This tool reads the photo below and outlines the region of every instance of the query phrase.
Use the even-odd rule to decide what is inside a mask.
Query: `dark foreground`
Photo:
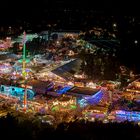
[[[22,139],[39,140],[46,140],[44,139],[51,140],[65,140],[69,139],[74,140],[112,140],[116,139],[118,140],[122,139],[125,140],[129,139],[134,140],[139,140],[140,138],[140,128],[138,125],[131,123],[127,122],[123,123],[112,123],[104,124],[100,122],[94,122],[77,121],[69,123],[65,123],[61,124],[57,127],[51,126],[45,123],[45,124],[37,120],[29,120],[21,118],[16,118],[10,115],[9,115],[5,118],[0,118],[0,132],[1,136],[0,137],[3,139],[11,139],[18,140]]]

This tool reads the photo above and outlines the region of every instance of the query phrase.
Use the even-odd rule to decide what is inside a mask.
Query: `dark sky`
[[[10,12],[19,14],[25,12],[34,12],[35,10],[40,11],[38,10],[43,10],[49,8],[55,9],[56,8],[68,8],[66,7],[75,8],[88,9],[103,10],[112,12],[116,11],[129,12],[133,13],[133,11],[137,11],[139,9],[136,8],[137,4],[135,0],[134,1],[130,0],[128,2],[128,0],[124,2],[123,0],[122,1],[116,0],[1,0],[1,7],[0,9],[4,11],[3,14]]]
[[[59,10],[69,10],[73,11],[77,9],[80,9],[82,13],[82,11],[94,10],[95,11],[103,13],[101,14],[118,15],[138,15],[139,13],[139,8],[137,7],[138,5],[131,0],[132,1],[124,0],[126,1],[111,0],[1,0],[0,8],[1,18],[1,23],[4,23],[13,22],[18,19],[24,19],[24,20],[28,19],[32,20],[32,18],[40,19],[45,17],[45,15],[48,11],[48,10],[53,12],[48,13],[51,15],[54,12],[56,12]]]

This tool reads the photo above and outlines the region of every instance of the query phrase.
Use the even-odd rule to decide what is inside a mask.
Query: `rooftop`
[[[63,102],[71,100],[70,99],[70,97],[65,96],[58,99],[60,100],[58,101]]]
[[[46,82],[37,80],[33,80],[31,81],[30,81],[27,83],[35,88],[46,88],[46,87],[53,82],[50,81],[44,81]]]
[[[91,96],[95,94],[100,90],[98,89],[94,89],[86,87],[74,87],[68,91],[68,94],[76,94],[77,96],[88,95],[86,96]]]
[[[57,68],[51,71],[53,72],[53,73],[67,80],[70,80],[77,71],[79,71],[81,63],[81,60],[80,59],[76,59],[66,64],[64,64],[64,65]]]

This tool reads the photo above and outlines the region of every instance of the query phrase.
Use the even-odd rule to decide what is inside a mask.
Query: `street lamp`
[[[113,27],[117,27],[117,24],[115,23],[114,22]]]
[[[138,41],[136,40],[133,42],[136,44],[138,44]]]

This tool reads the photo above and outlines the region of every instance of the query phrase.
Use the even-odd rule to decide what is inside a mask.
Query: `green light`
[[[29,63],[30,61],[30,59],[25,59],[26,63]],[[23,61],[23,59],[18,60],[19,63],[22,63]]]
[[[71,109],[76,109],[77,108],[76,105],[71,105]]]
[[[58,111],[59,109],[59,107],[57,106],[55,106],[50,110],[54,111]]]

